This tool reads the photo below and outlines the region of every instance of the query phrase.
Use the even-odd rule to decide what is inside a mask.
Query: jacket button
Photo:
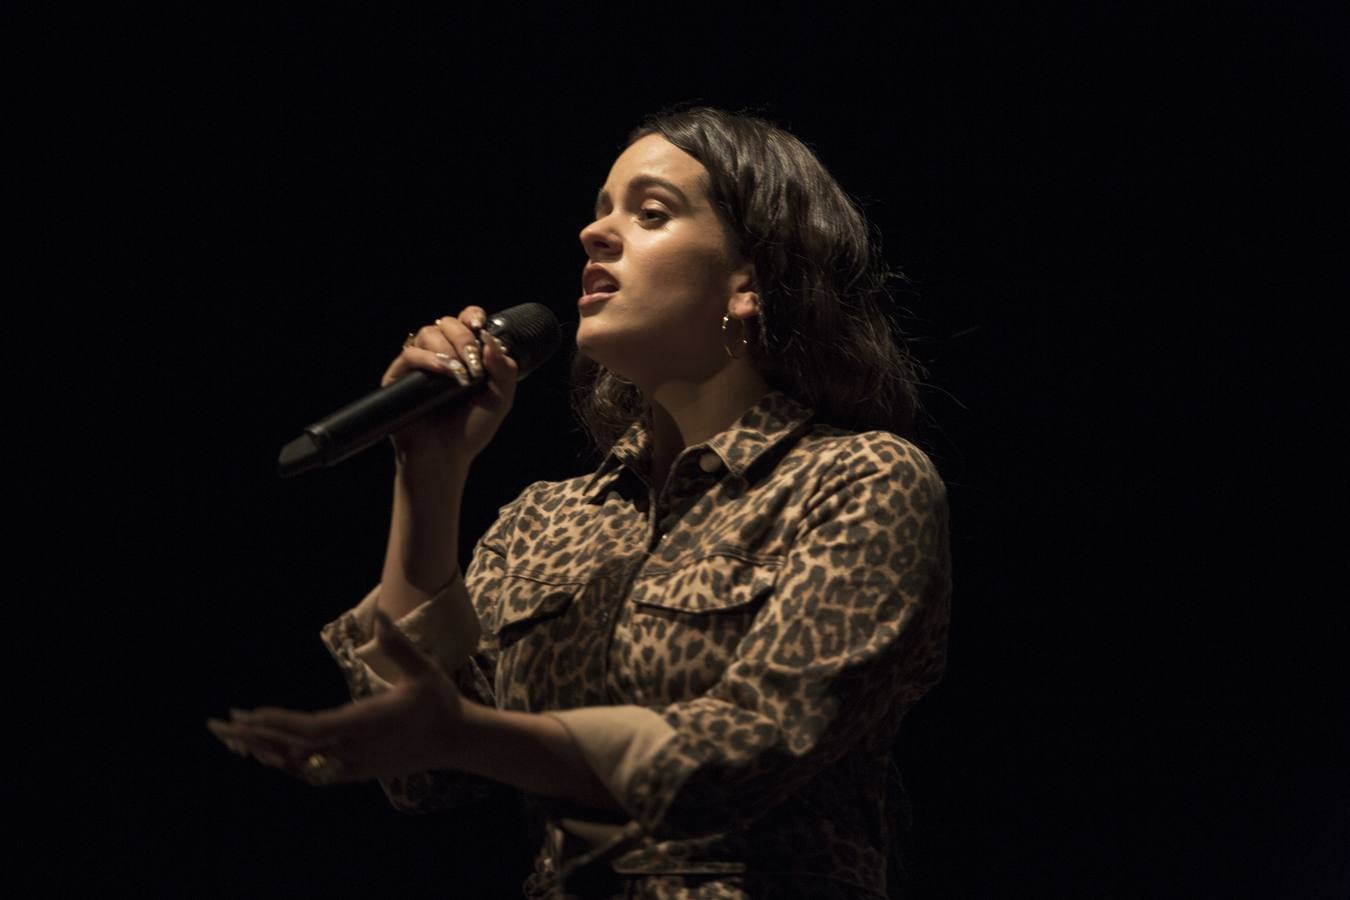
[[[698,465],[704,472],[711,473],[716,472],[721,465],[721,460],[715,452],[710,451],[703,454],[699,459]]]

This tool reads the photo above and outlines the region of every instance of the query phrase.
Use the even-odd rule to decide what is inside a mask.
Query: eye
[[[644,224],[662,224],[670,218],[670,215],[659,209],[653,208],[644,208],[639,211],[638,217],[640,222]]]

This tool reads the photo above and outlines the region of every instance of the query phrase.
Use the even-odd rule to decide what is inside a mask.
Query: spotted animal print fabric
[[[477,544],[463,581],[483,633],[477,647],[454,649],[452,598],[440,595],[399,623],[418,645],[437,658],[468,696],[499,708],[553,714],[567,727],[588,761],[628,815],[619,817],[532,797],[546,835],[525,891],[530,897],[885,897],[890,811],[884,805],[893,740],[908,709],[942,677],[949,617],[950,567],[946,489],[929,459],[911,443],[886,431],[854,433],[816,421],[810,409],[776,389],[763,396],[726,431],[680,452],[659,492],[649,481],[651,434],[635,422],[591,474],[560,482],[535,482],[504,508]],[[373,593],[322,633],[357,697],[388,686],[370,666]],[[417,811],[474,802],[500,786],[461,773],[437,772],[388,782],[384,785],[396,807]]]

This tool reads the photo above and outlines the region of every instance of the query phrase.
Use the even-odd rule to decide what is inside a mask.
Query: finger
[[[478,379],[483,375],[482,354],[481,344],[470,327],[458,318],[444,317],[436,320],[435,324],[440,330],[443,337],[468,367],[474,379]]]
[[[505,346],[499,338],[489,332],[484,332],[484,363],[491,380],[491,385],[508,406],[512,401],[518,376],[519,366],[515,359],[508,355]]]
[[[468,387],[471,383],[470,372],[463,362],[448,352],[435,352],[415,346],[405,347],[400,355],[386,372],[381,384],[387,385],[397,380],[410,370],[421,370],[441,375],[449,375]]]
[[[405,343],[403,351],[386,371],[381,381],[383,387],[401,378],[408,370],[421,369],[438,373],[455,375],[454,368],[447,363],[456,357],[457,352],[437,324],[424,326],[411,336],[411,340]]]
[[[485,327],[487,319],[486,312],[481,306],[471,306],[463,308],[458,317],[458,318],[464,325],[472,330],[476,337],[481,329]]]
[[[299,751],[291,742],[281,739],[274,735],[240,723],[228,723],[217,720],[208,720],[208,727],[216,737],[241,756],[251,756],[266,765],[284,769],[289,763],[290,758]]]
[[[240,724],[235,726],[233,733],[249,753],[265,764],[276,767],[290,769],[297,766],[312,753],[321,748],[319,744],[289,733],[258,724]]]
[[[394,625],[383,612],[377,609],[374,614],[375,626],[375,635],[386,655],[407,675],[420,676],[432,672],[434,667],[430,660],[415,647],[403,632]]]
[[[291,735],[298,739],[312,742],[325,739],[326,735],[322,720],[319,714],[272,707],[261,707],[237,716],[232,716],[236,722],[246,725],[257,725],[282,733]]]
[[[231,731],[227,723],[213,719],[208,719],[206,723],[209,731],[230,751],[241,756],[248,756],[247,751],[244,745]]]

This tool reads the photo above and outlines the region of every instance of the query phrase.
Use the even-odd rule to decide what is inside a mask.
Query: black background
[[[42,711],[9,794],[36,802],[46,823],[15,846],[47,889],[97,883],[160,896],[515,896],[527,862],[513,809],[475,809],[427,818],[397,816],[373,784],[316,791],[228,755],[203,728],[233,705],[330,706],[346,693],[315,632],[374,583],[381,564],[392,462],[384,449],[291,482],[274,477],[276,451],[305,424],[373,387],[407,331],[468,304],[548,303],[571,333],[582,256],[576,235],[625,133],[647,113],[681,100],[760,112],[804,138],[881,229],[887,258],[913,280],[897,297],[928,375],[923,443],[949,482],[957,585],[948,677],[911,716],[899,745],[915,811],[915,897],[1345,896],[1350,890],[1346,704],[1339,671],[1345,625],[1340,513],[1346,478],[1329,425],[1340,420],[1337,267],[1344,265],[1347,70],[1343,22],[1312,5],[1282,13],[1280,4],[905,4],[885,13],[738,7],[481,8],[430,13],[344,3],[255,9],[217,4],[165,12],[110,8],[12,32],[37,52],[17,85],[43,124],[17,133],[56,177],[37,182],[44,217],[30,229],[66,292],[49,344],[73,348],[82,402],[58,405],[91,453],[39,489],[40,591],[15,605],[37,614],[36,638],[21,636],[15,695]],[[579,475],[593,463],[567,410],[563,354],[521,386],[513,413],[473,472],[464,517],[465,548],[527,482]]]

